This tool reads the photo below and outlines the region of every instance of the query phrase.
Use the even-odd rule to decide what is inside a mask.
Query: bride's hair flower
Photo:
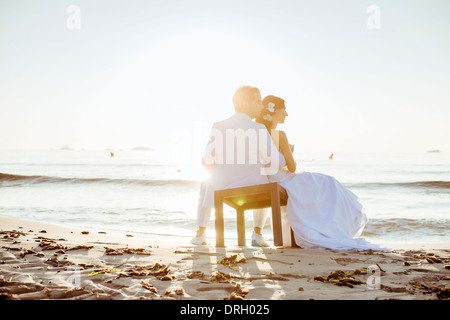
[[[269,102],[267,108],[266,108],[269,112],[273,113],[275,110],[275,104],[273,102]]]
[[[263,119],[268,121],[272,121],[272,118],[270,114],[267,114],[263,116]]]

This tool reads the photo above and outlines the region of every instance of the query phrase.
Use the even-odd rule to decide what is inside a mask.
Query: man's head
[[[261,100],[261,97],[259,89],[254,87],[248,86],[243,86],[238,89],[233,96],[233,102],[236,112],[243,113],[249,115],[252,119],[258,116],[261,111],[263,107]]]

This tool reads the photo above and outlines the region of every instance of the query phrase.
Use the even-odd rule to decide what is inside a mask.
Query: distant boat
[[[151,151],[152,149],[152,148],[140,146],[134,148],[131,150],[136,151]]]
[[[437,149],[433,150],[426,151],[429,153],[438,153],[441,151]]]
[[[71,150],[73,149],[68,146],[68,145],[64,145],[62,146],[57,150]]]

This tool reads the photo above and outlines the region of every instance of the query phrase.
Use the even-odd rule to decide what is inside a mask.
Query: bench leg
[[[237,217],[237,224],[238,242],[238,246],[245,246],[246,242],[245,235],[245,221],[244,210],[240,209],[238,209],[237,211],[236,209]]]
[[[296,244],[295,239],[294,232],[292,228],[290,228],[291,238],[291,247],[299,248],[300,247]]]
[[[216,247],[225,247],[224,240],[224,228],[223,207],[223,197],[219,196],[215,197],[215,219],[216,241]]]
[[[272,217],[273,231],[274,245],[277,246],[283,246],[282,235],[281,215],[281,211],[279,193],[278,188],[276,188],[271,191],[271,195]]]

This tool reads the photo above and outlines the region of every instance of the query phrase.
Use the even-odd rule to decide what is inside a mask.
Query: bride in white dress
[[[286,134],[282,131],[276,130],[278,124],[283,123],[287,114],[284,100],[274,96],[268,96],[263,99],[264,109],[256,121],[265,125],[274,138],[277,134],[279,139],[272,139],[285,159],[286,166],[274,175],[268,176],[271,182],[278,182],[288,193],[288,201],[286,209],[286,216],[294,232],[295,240],[298,245],[306,249],[366,250],[387,250],[360,237],[367,222],[363,207],[358,200],[357,196],[345,187],[333,177],[319,173],[303,172],[296,173],[296,163],[292,155],[293,146],[289,144]]]

